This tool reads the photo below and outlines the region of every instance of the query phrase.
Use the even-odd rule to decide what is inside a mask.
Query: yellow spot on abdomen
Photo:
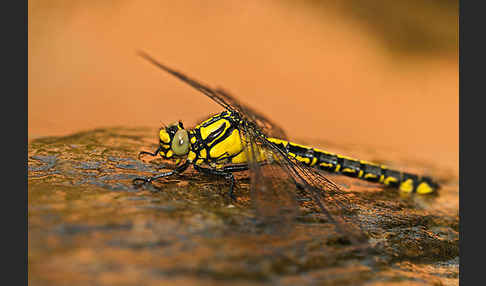
[[[419,194],[428,194],[433,192],[434,190],[428,183],[424,182],[421,182],[417,187],[416,192]]]
[[[386,185],[390,185],[392,183],[398,182],[398,180],[394,177],[390,176],[386,178],[383,181],[384,184]]]
[[[399,189],[399,190],[403,192],[407,192],[408,193],[413,191],[413,181],[412,179],[408,179],[406,180],[400,184]]]
[[[288,142],[288,141],[283,140],[276,138],[268,138],[269,141],[274,143],[277,144],[284,144],[282,145],[287,146]]]
[[[356,173],[356,170],[348,168],[344,168],[342,171],[342,173],[349,173],[353,174]]]
[[[293,155],[293,157],[294,157],[299,161],[304,163],[308,165],[310,163],[310,159],[309,158],[296,155],[295,155],[291,153],[288,153]]]
[[[333,164],[324,162],[323,162],[319,164],[320,166],[329,168],[333,166]]]
[[[364,175],[365,180],[366,179],[370,179],[370,178],[372,179],[377,178],[377,175],[370,173],[368,173]]]

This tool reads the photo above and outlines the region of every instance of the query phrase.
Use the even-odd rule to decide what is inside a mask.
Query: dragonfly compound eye
[[[184,155],[188,153],[189,149],[189,140],[188,133],[185,129],[181,129],[176,132],[176,133],[172,141],[171,148],[173,151],[175,155]]]

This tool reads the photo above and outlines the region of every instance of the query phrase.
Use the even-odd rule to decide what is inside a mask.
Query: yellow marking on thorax
[[[216,114],[218,115],[215,115],[209,118],[202,122],[198,125],[195,127],[198,128],[207,123],[215,118],[220,117],[220,114]]]
[[[189,161],[193,161],[197,156],[196,153],[191,150],[188,155],[188,157],[187,157]]]
[[[210,162],[210,165],[212,168],[221,169],[224,167],[224,164],[220,164],[212,162],[211,164]]]
[[[241,141],[240,135],[239,131],[235,128],[229,136],[222,141],[215,145],[210,148],[209,156],[212,158],[219,158],[224,155],[226,157],[232,156],[240,153],[243,148]]]
[[[199,157],[203,158],[207,158],[207,153],[206,149],[202,149],[201,151],[200,149],[199,156]]]
[[[212,133],[218,129],[224,124],[224,128],[222,132],[211,142],[208,142],[208,146],[209,146],[216,140],[222,136],[229,127],[230,125],[229,121],[225,119],[221,119],[217,121],[216,121],[209,125],[204,127],[202,125],[199,129],[201,134],[202,139],[205,140]]]
[[[240,153],[231,159],[231,163],[235,164],[246,163],[247,163],[247,159],[246,152],[242,152]]]

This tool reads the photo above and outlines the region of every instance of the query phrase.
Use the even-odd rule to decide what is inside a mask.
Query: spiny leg
[[[139,152],[138,157],[139,161],[140,160],[140,156],[143,155],[149,155],[153,157],[157,156],[161,149],[160,145],[156,150],[152,153],[145,151],[143,151]]]
[[[234,165],[226,166],[220,169],[207,168],[196,165],[194,165],[194,169],[198,171],[206,174],[213,175],[221,177],[223,177],[225,180],[230,182],[230,186],[229,195],[232,200],[232,201],[236,201],[236,199],[233,193],[234,186],[236,181],[233,174],[231,173],[236,172],[248,170],[248,166],[246,165]]]
[[[138,177],[134,179],[133,179],[132,183],[138,186],[137,181],[142,181],[141,185],[152,182],[153,181],[161,178],[179,174],[184,172],[188,167],[190,165],[190,161],[186,160],[184,163],[179,165],[173,170],[163,173],[150,177]]]

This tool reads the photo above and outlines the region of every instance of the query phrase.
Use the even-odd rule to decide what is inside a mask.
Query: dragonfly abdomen
[[[393,187],[405,192],[416,192],[421,194],[425,194],[433,192],[439,188],[438,184],[434,182],[431,178],[390,169],[384,165],[382,165],[360,160],[314,148],[275,138],[268,138],[268,140],[275,144],[297,160],[309,166],[335,173],[339,173],[344,175],[382,184],[389,187]]]

